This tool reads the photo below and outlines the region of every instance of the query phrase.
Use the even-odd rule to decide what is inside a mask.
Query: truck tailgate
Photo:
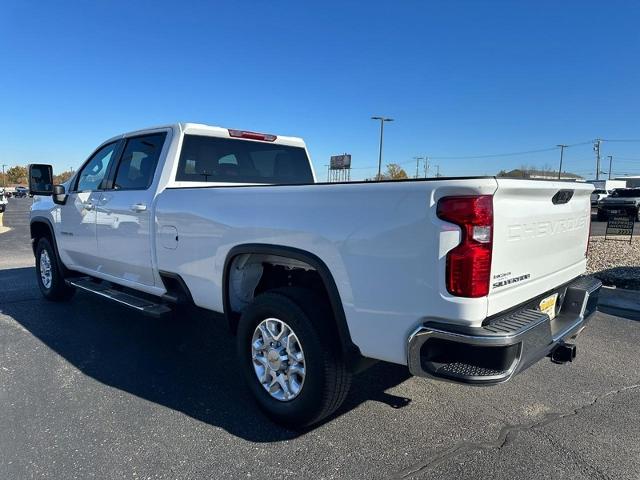
[[[590,184],[548,181],[497,179],[498,188],[494,196],[494,227],[491,284],[488,300],[488,315],[492,315],[531,299],[563,284],[584,273],[586,266],[586,249],[588,240],[590,220],[590,194],[593,188]]]

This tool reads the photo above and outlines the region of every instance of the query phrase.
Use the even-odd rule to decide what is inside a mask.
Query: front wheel
[[[43,237],[38,240],[35,253],[36,259],[36,264],[37,282],[42,294],[47,300],[56,301],[62,301],[70,299],[75,292],[75,289],[66,285],[63,274],[60,270],[56,252],[47,238]]]
[[[241,367],[248,385],[260,408],[273,420],[289,427],[300,428],[319,422],[335,411],[344,401],[351,383],[351,375],[342,354],[331,312],[325,306],[326,302],[311,291],[295,288],[285,288],[259,295],[243,313],[238,326],[237,348]]]

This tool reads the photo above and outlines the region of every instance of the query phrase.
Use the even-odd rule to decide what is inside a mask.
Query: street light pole
[[[562,179],[561,178],[562,166],[563,160],[563,156],[564,148],[566,148],[568,146],[564,144],[559,144],[556,146],[560,147],[560,164],[558,174],[558,180]]]
[[[393,121],[393,119],[380,116],[372,116],[371,119],[380,121],[380,131],[379,154],[379,158],[378,171],[377,180],[379,181],[381,178],[382,151],[383,143],[384,122],[388,122]]]
[[[416,171],[415,178],[418,178],[419,176],[419,161],[425,157],[414,156],[416,157],[412,157],[416,160]]]
[[[594,142],[594,146],[593,148],[596,153],[596,180],[599,180],[600,170],[601,170],[600,163],[601,162],[600,155],[601,143],[601,139],[596,139]]]
[[[6,180],[5,167],[9,165],[2,164],[3,182],[3,190],[6,190]]]
[[[611,180],[612,164],[612,156],[610,155],[608,156],[609,162],[609,168],[608,179]]]

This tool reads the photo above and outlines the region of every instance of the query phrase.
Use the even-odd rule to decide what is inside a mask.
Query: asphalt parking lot
[[[0,479],[57,478],[62,479],[111,478],[455,478],[459,479],[600,478],[633,479],[640,478],[640,360],[640,322],[600,312],[578,340],[578,356],[572,364],[556,365],[544,360],[505,385],[488,388],[473,388],[409,377],[403,367],[380,363],[356,377],[348,399],[336,415],[324,424],[304,433],[283,430],[257,413],[234,362],[234,341],[218,318],[197,312],[177,318],[158,320],[147,318],[81,292],[68,304],[53,304],[42,300],[36,285],[28,235],[28,199],[11,199],[3,223],[12,229],[0,235]]]

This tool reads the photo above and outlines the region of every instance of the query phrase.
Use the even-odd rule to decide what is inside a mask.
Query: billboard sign
[[[331,156],[330,161],[330,169],[334,170],[349,169],[351,168],[351,154],[344,154],[342,155]]]

